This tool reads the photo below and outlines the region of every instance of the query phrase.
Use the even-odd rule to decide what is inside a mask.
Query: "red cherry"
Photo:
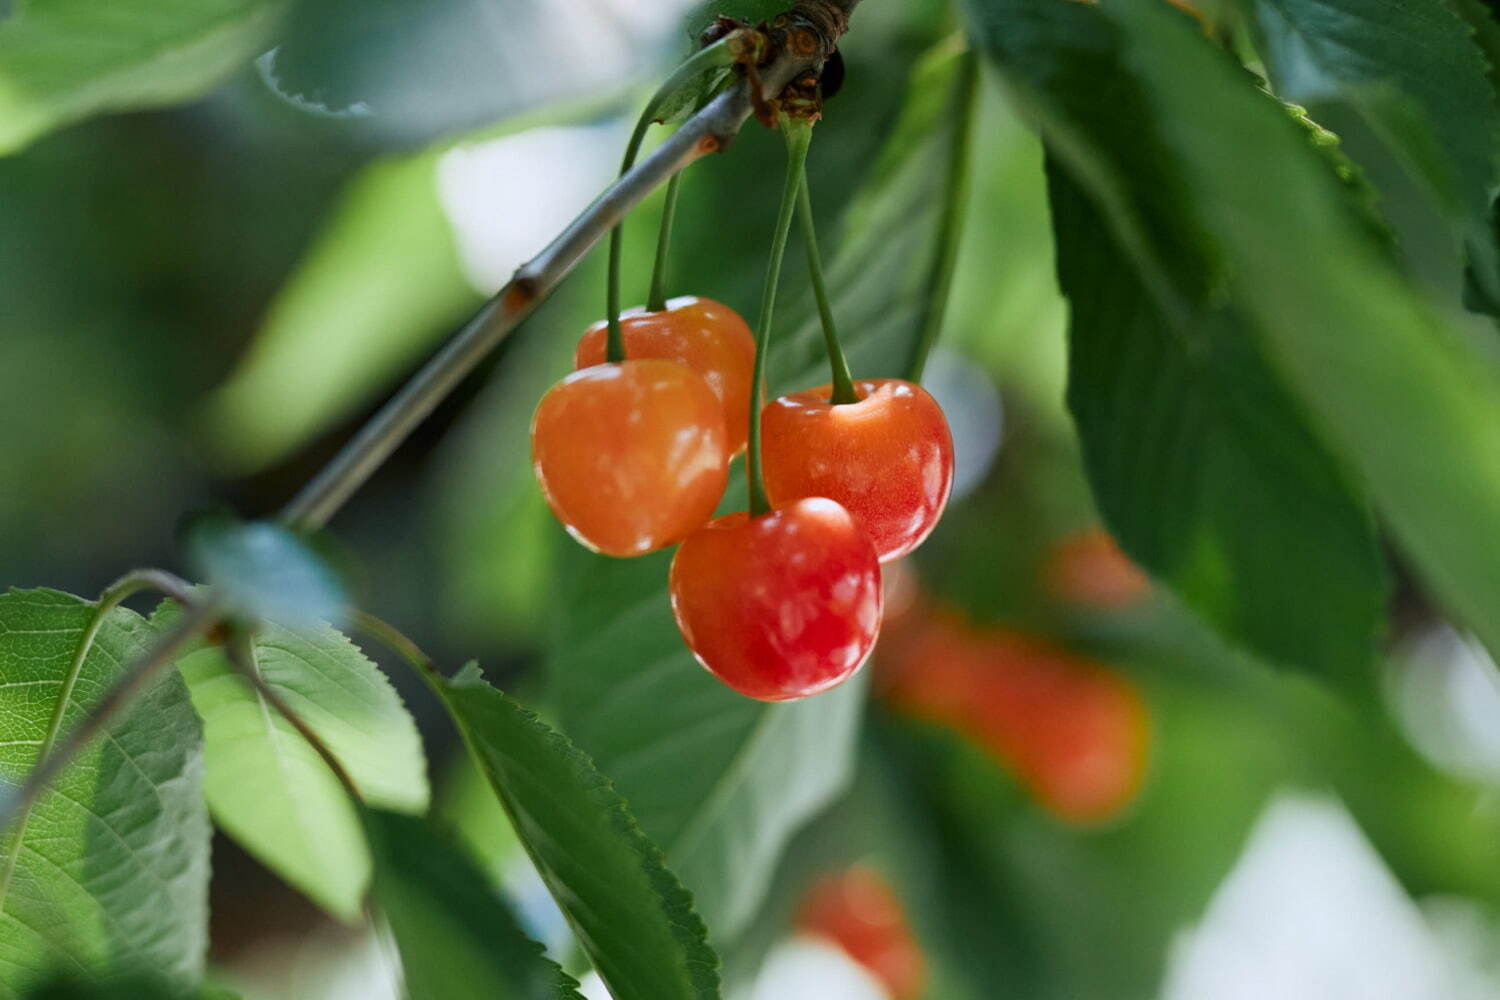
[[[746,444],[753,368],[756,348],[750,328],[734,310],[712,299],[687,296],[669,300],[664,311],[650,313],[639,307],[620,315],[626,358],[654,358],[679,362],[702,376],[722,404],[730,454],[737,454]],[[601,321],[588,329],[580,339],[575,354],[575,367],[580,369],[603,363],[606,358],[607,324]]]
[[[829,385],[781,397],[766,406],[762,415],[764,482],[773,505],[808,496],[825,496],[845,506],[869,535],[882,563],[909,553],[932,532],[947,502],[953,478],[953,445],[947,422],[935,399],[916,384],[895,378],[856,382],[860,402],[831,405]]]
[[[1126,808],[1140,791],[1149,757],[1150,725],[1144,699],[1130,679],[1098,663],[1075,656],[1049,642],[1006,630],[974,628],[951,614],[938,613],[904,639],[882,663],[882,695],[900,712],[953,728],[989,752],[1008,769],[1044,808],[1066,822],[1085,825],[1107,822]]]
[[[1112,537],[1100,527],[1068,536],[1050,552],[1044,567],[1044,586],[1052,596],[1062,601],[1083,606],[1112,610],[1128,607],[1143,598],[1150,589],[1149,579],[1121,551]]]
[[[805,934],[826,938],[835,944],[885,986],[891,1000],[914,1000],[922,994],[926,978],[925,960],[900,899],[885,878],[875,869],[861,865],[822,879],[807,893],[797,916],[797,927]]]
[[[702,378],[681,365],[661,360],[628,360],[619,364],[604,364],[573,373],[553,386],[538,404],[531,426],[533,463],[542,491],[556,516],[576,539],[593,550],[615,556],[636,556],[676,543],[703,525],[712,515],[724,492],[729,458],[719,402]]]
[[[793,700],[822,692],[844,681],[864,663],[878,635],[882,607],[881,574],[874,550],[849,513],[831,499],[803,499],[755,518],[741,512],[716,519],[684,541],[672,563],[669,585],[673,609],[682,636],[701,664],[731,688],[750,697],[767,701]]]

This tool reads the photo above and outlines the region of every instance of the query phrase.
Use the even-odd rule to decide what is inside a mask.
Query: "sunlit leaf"
[[[203,757],[201,729],[182,681],[170,673],[146,688],[62,774],[0,843],[0,998],[22,997],[31,983],[57,969],[85,975],[136,971],[164,977],[172,986],[189,987],[201,978],[206,950],[210,831],[202,797]],[[17,787],[43,755],[51,751],[134,662],[151,648],[157,633],[137,614],[118,608],[105,616],[86,658],[77,658],[96,607],[78,598],[51,590],[11,590],[0,597],[0,786]]]
[[[207,771],[204,790],[216,823],[280,876],[338,917],[351,921],[358,918],[370,871],[370,857],[357,816],[345,790],[313,748],[231,668],[221,647],[204,643],[179,658],[178,665],[204,724]],[[428,799],[425,758],[416,727],[387,678],[349,640],[327,626],[295,629],[269,623],[254,636],[254,662],[263,679],[333,752],[370,804],[410,812],[422,812]],[[165,626],[181,613],[174,604],[164,604],[153,620]]]
[[[284,0],[50,0],[21,3],[9,18],[0,17],[0,154],[16,151],[49,130],[99,112],[166,105],[188,100],[207,92],[263,48],[288,5]]]

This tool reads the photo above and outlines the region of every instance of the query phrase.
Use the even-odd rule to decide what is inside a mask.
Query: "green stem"
[[[725,40],[721,40],[697,52],[678,67],[652,96],[638,119],[624,153],[620,173],[622,177],[632,168],[647,132],[656,119],[663,105],[673,94],[708,70],[730,64],[733,60],[733,53]],[[619,320],[621,309],[620,276],[623,252],[623,220],[611,230],[608,257],[607,296],[607,337],[606,358],[607,362],[619,362],[625,359],[623,336]]]
[[[653,271],[646,304],[647,311],[658,312],[667,309],[665,291],[666,272],[682,174],[673,175],[667,188]]]
[[[798,212],[811,282],[822,324],[827,354],[831,370],[831,403],[838,405],[858,402],[860,398],[855,388],[847,361],[840,342],[825,282],[821,259],[817,245],[815,225],[807,178],[804,170],[800,186]]]
[[[781,115],[780,126],[787,136],[788,162],[782,198],[774,234],[760,309],[750,405],[747,462],[750,516],[755,517],[768,513],[771,509],[764,487],[760,449],[761,411],[765,388],[765,374],[775,302],[784,255],[811,139],[811,121]]]
[[[906,367],[907,379],[920,382],[929,355],[940,334],[944,321],[961,239],[970,178],[970,164],[978,81],[978,60],[972,48],[963,55],[953,92],[951,117],[953,125],[947,175],[937,239],[937,252],[927,281],[919,326],[920,334],[914,345]]]

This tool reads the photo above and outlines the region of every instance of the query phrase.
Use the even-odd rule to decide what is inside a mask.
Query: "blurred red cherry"
[[[861,865],[823,878],[808,891],[799,911],[795,925],[805,935],[821,937],[839,946],[848,956],[884,985],[892,1000],[914,1000],[922,994],[926,979],[926,962],[901,901],[886,879],[875,869]]]

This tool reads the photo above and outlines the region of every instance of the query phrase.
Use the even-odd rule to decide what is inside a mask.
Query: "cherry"
[[[1102,823],[1119,814],[1136,797],[1144,777],[1150,736],[1147,712],[1139,691],[1128,679],[1102,665],[1074,655],[1045,640],[1005,630],[978,630],[950,614],[940,613],[907,638],[887,664],[882,689],[884,697],[898,710],[957,730],[1008,767],[1041,805],[1063,820],[1080,825]]]
[[[755,518],[741,512],[716,519],[686,539],[672,562],[669,584],[672,606],[681,634],[699,662],[729,687],[752,698],[768,701],[794,700],[830,689],[850,677],[864,663],[878,635],[882,608],[881,575],[875,551],[850,514],[836,502],[823,498],[801,499]]]
[[[900,900],[886,879],[876,870],[863,864],[820,879],[804,898],[795,923],[802,933],[829,939],[885,986],[891,1000],[914,1000],[922,994],[926,977],[925,959]]]
[[[882,563],[911,552],[935,527],[949,496],[953,475],[953,445],[947,421],[933,397],[914,383],[896,379],[857,381],[858,402],[832,405],[829,385],[781,397],[766,406],[762,414],[764,478],[768,497],[774,505],[809,496],[828,497],[847,507],[869,536]]]
[[[679,362],[702,376],[722,404],[731,456],[745,448],[756,342],[745,320],[729,307],[710,299],[687,296],[669,300],[664,311],[651,312],[639,307],[621,314],[621,329],[627,359],[655,358]],[[607,323],[602,321],[589,328],[580,339],[575,354],[575,368],[583,369],[606,361]]]
[[[1043,585],[1052,596],[1067,603],[1109,610],[1125,608],[1142,599],[1150,589],[1149,579],[1120,550],[1113,538],[1101,528],[1097,527],[1066,537],[1049,553],[1044,566]]]
[[[676,543],[703,525],[712,515],[724,492],[729,458],[720,403],[703,379],[683,366],[669,361],[644,359],[596,366],[572,373],[552,387],[537,406],[531,429],[534,470],[548,504],[569,532],[587,547],[612,556],[637,556]]]

